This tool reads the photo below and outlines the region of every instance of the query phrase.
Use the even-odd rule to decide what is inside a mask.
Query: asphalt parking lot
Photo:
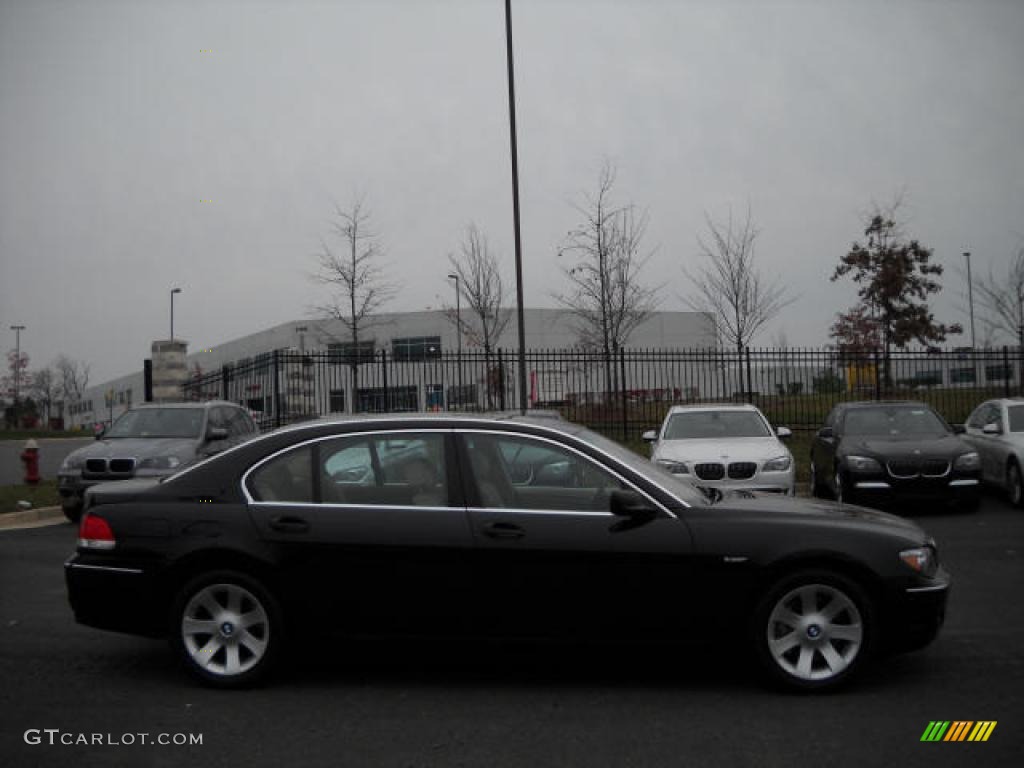
[[[853,688],[827,696],[784,695],[754,683],[747,665],[726,649],[702,651],[656,648],[555,646],[460,640],[319,641],[295,643],[284,669],[268,687],[239,692],[210,691],[186,678],[164,643],[90,630],[73,623],[64,592],[62,562],[73,549],[75,530],[69,525],[0,532],[0,761],[5,765],[247,766],[262,765],[400,766],[609,766],[1020,765],[1024,742],[1024,512],[988,497],[978,513],[922,515],[916,519],[935,536],[955,580],[947,624],[936,643],[922,652],[880,660]],[[998,724],[986,743],[921,743],[921,735],[932,720],[995,720]],[[166,740],[201,737],[201,745],[150,744],[166,735]],[[96,734],[107,744],[61,745],[61,740],[92,740]]]

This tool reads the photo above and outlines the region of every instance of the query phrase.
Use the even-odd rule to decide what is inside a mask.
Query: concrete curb
[[[0,530],[9,530],[39,527],[58,524],[67,521],[61,506],[54,506],[0,514]]]

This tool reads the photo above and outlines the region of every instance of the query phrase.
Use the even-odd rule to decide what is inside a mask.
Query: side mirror
[[[832,427],[822,427],[817,433],[817,437],[826,440],[832,439],[834,436],[834,431]]]
[[[657,514],[657,510],[645,497],[633,490],[613,490],[610,496],[609,511],[616,516],[635,519],[639,518],[648,519],[652,518]]]
[[[658,435],[656,430],[650,430],[643,432],[642,437],[642,441],[649,443],[653,443],[657,441]]]
[[[954,434],[959,435],[965,434],[966,432],[965,426],[962,424],[954,424],[950,426],[952,426],[952,430]]]
[[[776,434],[778,438],[782,439],[786,439],[792,437],[792,432],[789,428],[784,426],[776,427]]]
[[[998,435],[1002,434],[1002,430],[1000,425],[995,423],[989,423],[984,425],[982,429],[982,433],[986,435]]]
[[[207,431],[207,440],[213,442],[211,441],[225,440],[228,436],[228,430],[222,427],[210,427]]]

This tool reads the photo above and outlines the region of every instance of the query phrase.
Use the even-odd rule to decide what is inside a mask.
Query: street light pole
[[[970,252],[964,252],[963,255],[966,260],[969,302],[970,325],[971,337],[971,347],[973,351],[976,347],[975,334],[974,309],[973,304],[973,293],[971,271]]]
[[[174,296],[181,293],[183,289],[175,287],[170,292],[170,340],[174,341]]]
[[[446,276],[455,282],[456,302],[457,349],[457,364],[458,400],[461,407],[463,401],[462,356],[462,330],[461,321],[460,280],[458,274],[451,273]]]
[[[511,0],[505,0],[509,113],[510,123],[510,145],[513,191],[513,203],[517,305],[519,381],[520,397],[520,410],[525,415],[527,402],[526,379],[525,332],[520,219],[515,99],[514,90],[514,69],[511,20]]]
[[[20,350],[20,332],[27,327],[23,325],[13,325],[9,327],[16,332],[16,350],[14,370],[14,408],[15,420],[17,420],[20,384],[21,363]]]

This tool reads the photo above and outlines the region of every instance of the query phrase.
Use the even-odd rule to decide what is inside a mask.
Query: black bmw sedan
[[[810,469],[812,491],[815,496],[830,495],[843,502],[876,505],[915,501],[952,503],[971,510],[978,504],[981,474],[981,461],[978,453],[969,445],[929,406],[919,402],[844,402],[834,407],[812,443]]]
[[[950,578],[938,561],[935,543],[913,522],[874,511],[818,501],[748,495],[711,500],[640,456],[575,425],[547,419],[431,416],[312,422],[256,438],[161,481],[131,481],[89,489],[76,553],[64,564],[70,603],[78,622],[99,628],[170,638],[186,667],[208,684],[229,687],[253,682],[274,665],[286,647],[322,630],[551,635],[630,639],[654,637],[710,643],[738,637],[769,676],[792,687],[821,690],[849,680],[877,651],[915,649],[932,641],[943,621]]]

